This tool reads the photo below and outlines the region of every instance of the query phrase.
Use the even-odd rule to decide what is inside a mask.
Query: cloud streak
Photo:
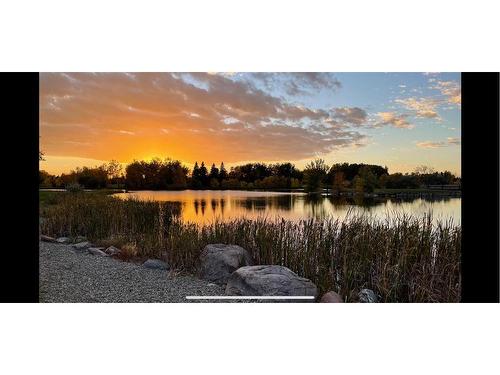
[[[451,146],[456,145],[460,145],[460,138],[456,137],[449,137],[448,136],[447,141],[425,141],[417,142],[416,145],[419,148],[430,149],[434,149]]]
[[[341,83],[332,73],[314,72],[302,72],[300,73],[252,73],[251,77],[262,84],[267,90],[280,90],[291,96],[306,95],[310,95],[317,92],[319,90],[330,90],[334,91],[341,88]]]

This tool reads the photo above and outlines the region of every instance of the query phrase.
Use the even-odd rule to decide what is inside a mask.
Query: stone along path
[[[109,257],[98,256],[85,251],[77,250],[70,245],[45,242],[39,242],[39,255],[40,279],[39,296],[40,302],[190,302],[184,298],[188,296],[205,296],[224,295],[224,287],[216,285],[192,276],[182,276],[168,277],[168,271],[147,268],[137,264],[125,262]]]

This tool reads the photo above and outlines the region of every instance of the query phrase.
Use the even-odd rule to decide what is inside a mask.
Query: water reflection
[[[310,196],[300,193],[259,192],[251,191],[202,191],[186,190],[184,191],[144,191],[116,194],[117,197],[124,198],[131,196],[141,199],[178,202],[182,203],[182,216],[184,220],[199,223],[206,223],[215,220],[229,220],[242,217],[249,218],[264,217],[273,218],[277,217],[292,220],[315,218],[320,219],[329,217],[338,218],[344,218],[350,210],[356,213],[363,213],[383,217],[396,211],[409,213],[421,216],[432,210],[434,217],[434,221],[452,218],[455,223],[460,223],[461,211],[461,198],[451,197],[446,197],[430,199],[402,197],[398,198],[376,198],[319,196]]]

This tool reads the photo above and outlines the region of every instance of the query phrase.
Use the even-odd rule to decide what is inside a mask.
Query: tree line
[[[252,163],[231,167],[228,172],[223,162],[218,166],[213,163],[209,169],[202,160],[199,165],[196,161],[192,171],[177,160],[168,159],[162,160],[157,158],[150,161],[133,161],[123,170],[121,164],[113,160],[100,166],[76,168],[69,173],[56,176],[42,170],[39,174],[39,187],[50,188],[65,188],[71,184],[78,184],[87,189],[112,188],[123,188],[131,190],[177,190],[189,188],[194,189],[303,189],[308,192],[321,192],[324,188],[338,194],[344,191],[372,192],[377,188],[400,189],[411,189],[425,187],[429,185],[439,185],[460,184],[460,179],[448,171],[436,172],[431,168],[423,166],[410,173],[399,173],[389,174],[387,167],[377,165],[350,163],[339,163],[328,166],[323,159],[312,160],[302,171],[290,162],[270,164],[260,163]]]

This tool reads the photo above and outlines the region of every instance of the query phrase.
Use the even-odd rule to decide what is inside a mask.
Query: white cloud
[[[398,114],[394,112],[380,112],[376,114],[380,120],[375,123],[376,127],[388,125],[398,128],[412,129],[415,126],[408,122],[406,114]]]
[[[454,81],[436,81],[434,85],[430,87],[432,89],[439,90],[442,95],[445,96],[445,100],[450,104],[461,106],[461,88],[458,82]]]
[[[417,117],[424,118],[439,118],[436,108],[439,102],[435,99],[429,98],[415,98],[411,98],[401,99],[396,99],[395,102],[401,104],[406,108],[414,112]]]

